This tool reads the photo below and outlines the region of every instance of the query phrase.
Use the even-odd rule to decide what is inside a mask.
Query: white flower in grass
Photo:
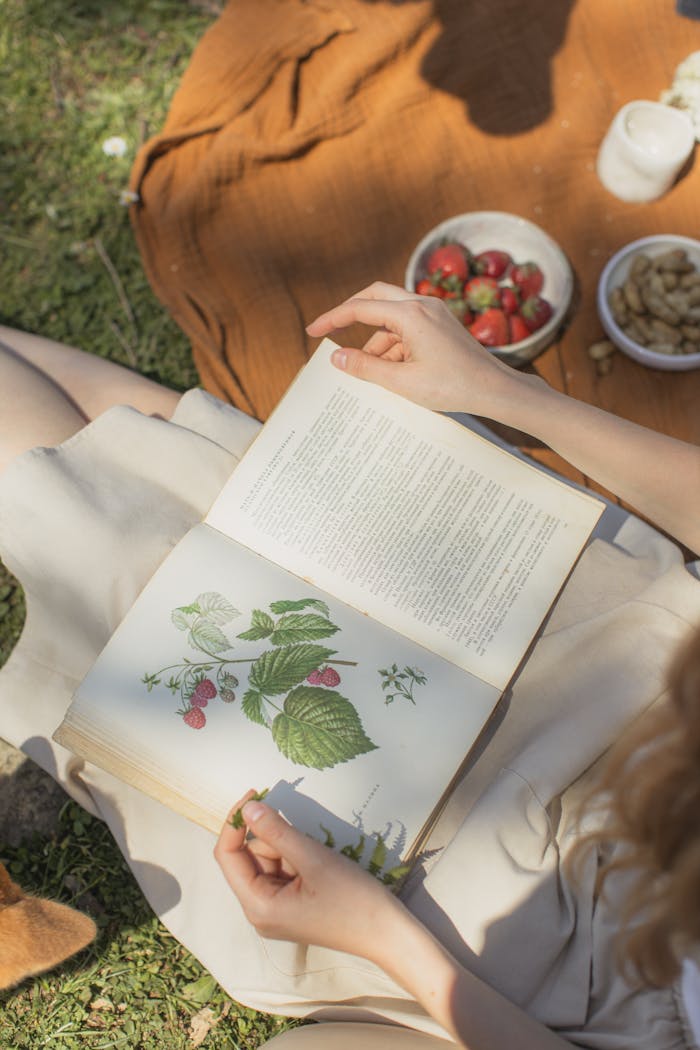
[[[139,194],[129,189],[124,189],[120,191],[119,202],[122,206],[128,206],[139,201],[140,199]]]
[[[126,140],[120,136],[113,136],[106,139],[102,144],[102,150],[107,156],[118,157],[124,156],[128,148]]]

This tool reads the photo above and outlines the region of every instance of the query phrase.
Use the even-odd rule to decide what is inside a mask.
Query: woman
[[[561,1050],[572,1045],[532,1019],[458,963],[416,917],[380,883],[351,862],[297,831],[250,793],[241,802],[243,817],[253,837],[246,841],[246,829],[224,824],[215,853],[229,884],[243,904],[247,917],[264,936],[337,948],[372,960],[406,988],[460,1045],[470,1050],[513,1045],[526,1050]],[[583,858],[586,850],[619,842],[626,848],[623,856],[602,868],[601,884],[620,866],[634,873],[631,897],[623,911],[615,962],[631,969],[633,980],[661,985],[671,984],[684,968],[683,996],[693,1038],[700,1036],[700,972],[691,958],[700,954],[700,630],[680,652],[672,672],[670,701],[614,747],[601,782],[599,801],[609,815],[605,829],[581,841],[573,854]],[[311,1045],[309,1032],[287,1037],[300,1046]],[[328,1031],[318,1034],[329,1046]]]
[[[525,1015],[458,963],[407,908],[358,867],[302,835],[262,803],[245,796],[242,815],[254,837],[246,843],[246,832],[225,824],[216,848],[217,859],[252,923],[266,936],[338,948],[373,960],[410,992],[462,1046],[472,1048],[512,1045],[537,1050],[571,1045]],[[309,334],[323,336],[359,321],[379,328],[360,351],[345,347],[334,352],[335,366],[435,409],[477,411],[538,436],[580,468],[628,498],[686,541],[700,547],[700,505],[697,486],[689,501],[678,482],[677,469],[700,482],[700,457],[696,450],[670,443],[554,393],[532,377],[520,376],[521,384],[531,388],[522,400],[504,401],[507,388],[492,359],[467,367],[464,337],[445,310],[389,287],[375,286],[310,324]],[[684,953],[700,950],[700,632],[675,664],[671,704],[616,750],[601,786],[613,818],[609,827],[581,843],[579,852],[617,839],[629,848],[626,856],[603,869],[604,875],[623,865],[637,874],[636,891],[624,914],[628,923],[640,912],[644,921],[628,938],[626,959],[641,978],[664,985],[679,975]],[[625,458],[609,454],[615,442],[624,446]],[[486,364],[485,382],[479,385],[476,367]],[[591,436],[582,448],[579,435],[586,429]]]
[[[597,855],[588,853],[574,882],[562,862],[579,836],[576,815],[597,761],[628,724],[664,692],[664,669],[679,642],[700,619],[700,589],[673,544],[637,519],[610,510],[606,527],[614,542],[598,538],[584,553],[534,651],[513,686],[491,739],[456,790],[430,842],[429,856],[401,893],[406,910],[324,855],[325,868],[340,879],[351,907],[334,894],[334,922],[306,912],[257,912],[257,888],[267,891],[250,848],[227,830],[216,853],[245,906],[268,932],[294,940],[258,939],[214,868],[209,835],[92,767],[85,767],[47,742],[76,684],[149,575],[187,527],[201,517],[256,428],[254,423],[196,391],[181,399],[170,423],[117,407],[50,454],[34,450],[12,462],[0,481],[0,551],[28,589],[29,615],[25,634],[0,680],[3,697],[1,731],[55,770],[76,796],[108,820],[148,897],[170,927],[237,998],[257,1008],[330,1019],[387,1020],[477,1046],[508,1040],[526,1045],[667,1048],[692,1045],[683,1012],[670,988],[636,990],[611,961],[618,906],[628,893],[625,876],[611,876],[605,898],[596,894]],[[534,377],[512,371],[479,347],[441,305],[387,285],[374,285],[308,326],[315,337],[359,320],[377,329],[361,351],[344,348],[335,356],[339,367],[437,409],[466,411],[517,427],[537,436],[694,550],[700,549],[699,451],[559,395]],[[294,893],[303,904],[308,846],[264,808],[259,816],[248,805],[245,815],[261,841],[272,835],[273,865],[282,851],[302,875],[272,897],[277,905]],[[128,377],[141,410],[169,413],[168,395]],[[368,905],[385,937],[367,957],[368,927],[357,919]],[[94,383],[74,397],[92,419]],[[36,423],[32,400],[17,410],[19,423]],[[72,392],[68,377],[54,363],[52,377]],[[30,447],[37,438],[26,431],[14,447]],[[101,384],[99,410],[113,395]],[[39,499],[48,508],[46,517],[35,513]],[[323,883],[319,900],[329,900],[328,883]],[[11,398],[19,406],[20,381]],[[586,831],[599,824],[589,815]]]

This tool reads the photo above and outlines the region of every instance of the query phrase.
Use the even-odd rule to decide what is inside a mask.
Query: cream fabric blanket
[[[700,620],[700,583],[684,566],[676,546],[639,521],[610,506],[603,517],[599,534],[585,551],[531,655],[504,698],[488,744],[475,756],[430,842],[431,854],[404,891],[405,901],[466,965],[575,1044],[607,1050],[669,1050],[691,1046],[672,991],[634,993],[616,973],[612,948],[615,907],[626,886],[617,880],[609,899],[598,901],[592,891],[595,857],[578,885],[571,884],[561,866],[573,837],[576,803],[594,764],[624,728],[663,693],[664,670],[680,639]],[[0,733],[53,774],[80,803],[106,820],[152,906],[175,936],[192,950],[231,994],[250,1006],[282,1014],[399,1023],[436,1036],[444,1035],[405,992],[369,963],[329,950],[261,939],[247,923],[212,858],[213,835],[97,769],[83,763],[50,741],[76,686],[153,571],[187,529],[202,518],[259,424],[198,390],[184,395],[170,424],[126,408],[112,409],[58,449],[34,450],[18,458],[0,478],[0,553],[27,590],[28,618],[23,636],[0,676]]]

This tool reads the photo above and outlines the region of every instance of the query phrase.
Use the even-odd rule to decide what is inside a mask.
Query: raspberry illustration
[[[322,672],[318,669],[311,672],[307,677],[306,681],[312,685],[318,685],[322,684]]]
[[[185,711],[183,718],[184,722],[193,729],[202,729],[206,724],[206,716],[200,707],[194,706]]]
[[[213,682],[207,678],[203,678],[196,686],[190,698],[190,703],[194,706],[201,708],[205,707],[210,699],[213,699],[217,694],[217,689]]]
[[[339,674],[334,668],[326,667],[321,674],[321,683],[326,686],[331,687],[335,687],[340,684],[341,679]]]
[[[226,688],[222,688],[219,693],[220,699],[226,703],[230,703],[236,700],[236,695],[233,689]]]

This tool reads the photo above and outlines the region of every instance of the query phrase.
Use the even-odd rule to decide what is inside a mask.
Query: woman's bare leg
[[[63,390],[87,419],[91,420],[113,405],[128,404],[149,415],[159,415],[169,419],[181,395],[135,372],[100,357],[42,337],[0,326],[0,341],[43,372]]]
[[[129,404],[145,413],[169,418],[178,402],[180,395],[138,374],[106,360],[47,339],[0,326],[0,471],[16,456],[31,447],[53,445],[65,440],[106,409],[117,404]]]

